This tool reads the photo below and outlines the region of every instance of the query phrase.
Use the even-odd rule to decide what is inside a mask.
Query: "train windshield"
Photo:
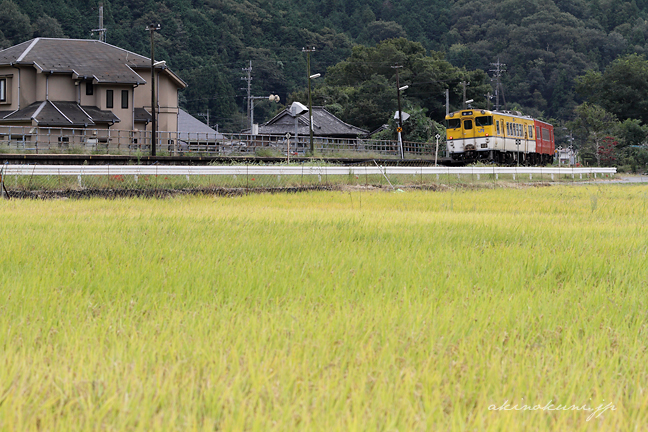
[[[461,123],[460,119],[452,119],[448,120],[448,129],[454,129],[459,128],[461,127]]]
[[[492,126],[493,124],[493,117],[491,116],[480,116],[475,118],[475,124],[477,127],[484,126]]]

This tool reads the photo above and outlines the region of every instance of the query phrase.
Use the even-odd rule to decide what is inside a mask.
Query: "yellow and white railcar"
[[[447,142],[449,155],[453,160],[462,161],[488,160],[500,163],[538,163],[541,159],[536,151],[536,140],[534,134],[534,128],[535,120],[531,117],[508,111],[494,111],[474,109],[467,109],[451,113],[446,117],[447,123]]]

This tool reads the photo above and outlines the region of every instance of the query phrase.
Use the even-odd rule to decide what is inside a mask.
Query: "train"
[[[525,116],[518,112],[474,109],[470,108],[450,113],[446,116],[447,128],[447,146],[448,154],[453,162],[467,163],[481,161],[501,164],[538,165],[544,165],[553,163],[555,149],[554,130],[552,125],[529,116]]]

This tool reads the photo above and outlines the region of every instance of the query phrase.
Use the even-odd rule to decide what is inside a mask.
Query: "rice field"
[[[209,431],[366,431],[484,431],[613,431],[648,430],[648,187],[613,185],[560,185],[548,187],[395,192],[354,190],[233,197],[182,197],[164,200],[0,200],[0,431],[145,431],[168,430]]]

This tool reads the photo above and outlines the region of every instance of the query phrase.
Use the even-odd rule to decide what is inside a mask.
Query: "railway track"
[[[287,158],[267,157],[235,156],[224,157],[220,156],[154,156],[114,155],[76,154],[0,154],[1,163],[39,165],[181,165],[189,165],[193,166],[227,164],[275,164],[285,162]],[[347,166],[373,166],[377,164],[383,166],[434,166],[434,159],[408,159],[404,160],[394,159],[348,158],[323,158],[291,157],[290,162],[297,163],[325,162],[331,164]],[[448,157],[437,160],[439,165],[446,166],[456,165]]]

